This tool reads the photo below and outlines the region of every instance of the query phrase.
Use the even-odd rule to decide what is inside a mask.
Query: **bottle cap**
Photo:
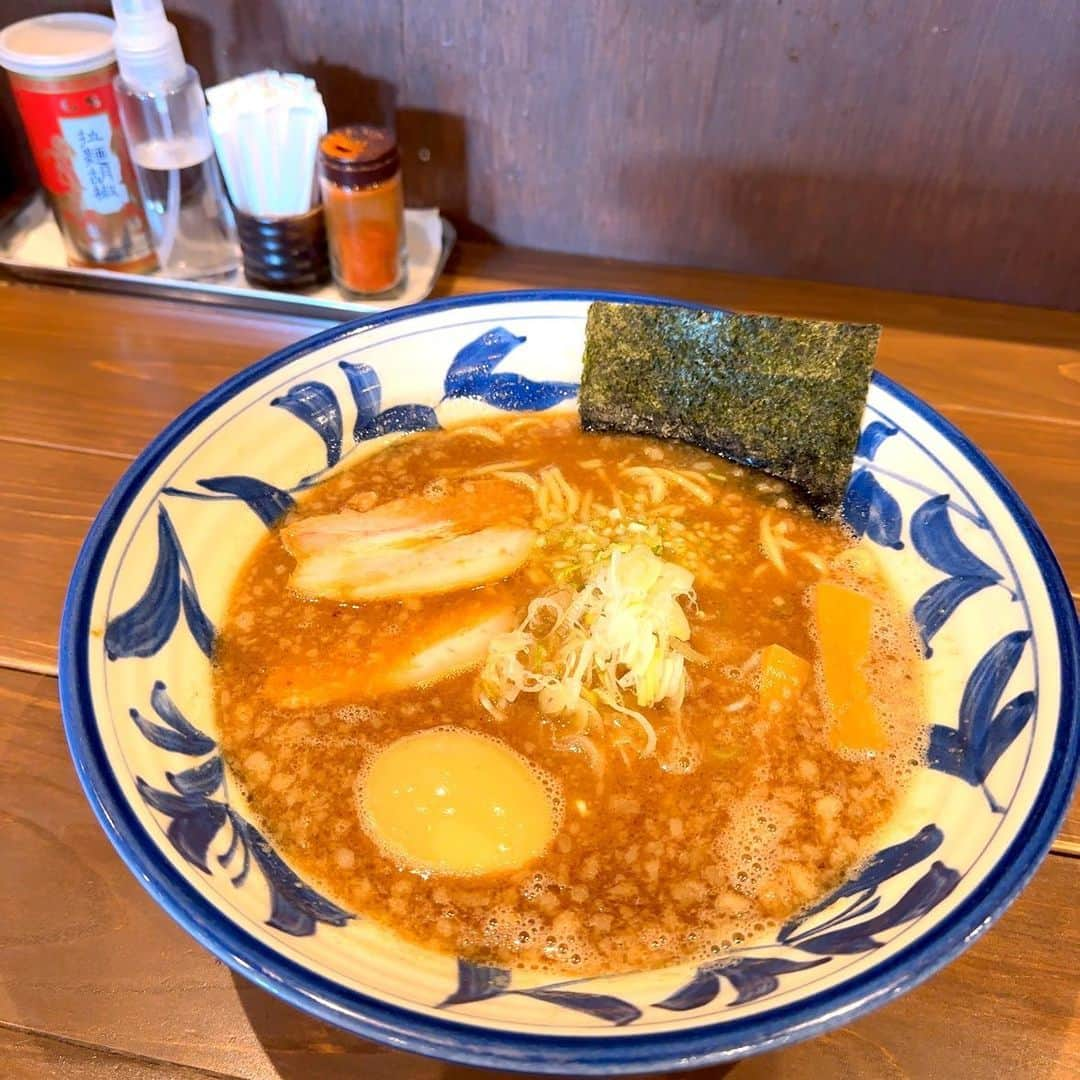
[[[76,13],[63,13],[30,18],[11,24],[0,31],[0,65],[12,72],[26,76],[45,78],[77,75],[93,71],[111,62],[114,58],[112,38],[114,24],[112,20],[100,15]]]
[[[363,188],[387,181],[397,173],[400,167],[400,159],[395,136],[389,129],[370,125],[356,124],[336,128],[327,133],[320,141],[320,163],[323,177],[332,183],[345,188]]]
[[[177,84],[185,77],[186,65],[176,28],[167,21],[161,0],[112,0],[112,6],[117,25],[114,42],[121,76],[131,89],[140,92],[150,92]]]

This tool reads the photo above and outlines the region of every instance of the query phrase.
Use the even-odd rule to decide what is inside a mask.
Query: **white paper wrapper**
[[[298,74],[285,74],[268,69],[236,78],[207,89],[209,127],[223,175],[234,206],[255,216],[294,215],[306,212],[317,198],[315,170],[319,141],[327,130],[327,113],[314,81]]]

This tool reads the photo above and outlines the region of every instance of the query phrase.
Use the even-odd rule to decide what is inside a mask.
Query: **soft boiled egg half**
[[[399,738],[376,753],[357,779],[357,802],[361,822],[368,835],[390,857],[416,871],[454,875],[478,875],[515,869],[544,853],[552,841],[562,818],[562,801],[556,781],[498,739],[457,727],[440,727]]]

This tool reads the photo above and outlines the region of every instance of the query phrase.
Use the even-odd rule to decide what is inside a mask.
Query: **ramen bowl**
[[[1044,855],[1068,805],[1078,766],[1077,621],[1060,569],[1032,517],[1000,474],[964,436],[909,392],[879,374],[873,378],[845,505],[847,523],[871,545],[922,636],[931,735],[928,756],[871,858],[842,886],[772,934],[749,941],[707,963],[577,980],[473,963],[408,944],[368,917],[344,909],[291,869],[262,832],[218,752],[210,660],[233,580],[252,548],[315,480],[377,448],[390,435],[502,412],[573,407],[580,374],[587,307],[595,299],[665,303],[640,297],[547,292],[480,296],[420,305],[327,331],[261,361],[227,381],[180,416],[135,461],[98,515],[77,562],[63,617],[60,680],[65,728],[78,774],[103,829],[155,901],[217,957],[283,1000],[358,1035],[455,1062],[537,1072],[597,1074],[667,1070],[729,1060],[809,1037],[847,1022],[926,979],[975,940],[1016,896]]]

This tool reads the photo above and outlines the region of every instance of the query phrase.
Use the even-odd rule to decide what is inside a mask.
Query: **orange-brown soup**
[[[639,437],[582,433],[576,413],[518,416],[404,437],[315,487],[284,525],[343,510],[364,515],[413,495],[479,529],[503,523],[535,534],[525,563],[501,579],[441,593],[359,601],[301,595],[294,589],[296,562],[276,530],[259,544],[237,579],[215,658],[216,707],[222,748],[262,827],[298,873],[349,909],[381,921],[407,939],[476,961],[580,973],[614,972],[706,958],[775,927],[840,883],[872,848],[874,834],[889,819],[924,752],[925,720],[915,635],[868,549],[838,525],[813,515],[786,484],[682,444]],[[539,691],[501,697],[488,663],[424,685],[403,687],[388,676],[411,643],[491,602],[521,626],[538,596],[568,603],[607,560],[641,549],[693,574],[692,592],[679,598],[690,636],[671,645],[685,676],[685,692],[644,707],[625,690],[620,713],[593,691],[582,693],[579,713],[559,713]],[[454,874],[407,862],[375,834],[358,797],[378,753],[405,736],[445,727],[483,733],[508,746],[557,789],[558,812],[547,848],[520,866],[479,874]],[[840,585],[871,613],[865,656],[845,626],[821,628],[821,583]],[[763,663],[790,652],[802,678],[772,683]],[[839,678],[822,653],[851,647],[852,679]],[[550,646],[534,645],[519,654],[524,665],[553,664]],[[542,605],[530,625],[542,636],[556,620]],[[873,724],[872,746],[849,743]],[[597,625],[594,613],[583,617],[586,634]]]

